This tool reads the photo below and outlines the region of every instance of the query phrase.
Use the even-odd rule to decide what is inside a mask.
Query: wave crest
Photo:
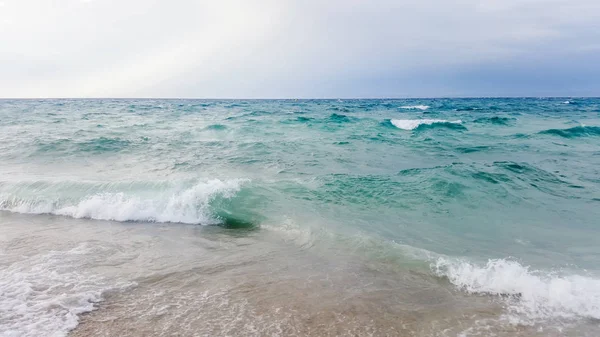
[[[578,126],[566,129],[550,129],[539,132],[539,134],[543,134],[559,136],[565,138],[573,138],[589,136],[600,136],[600,127],[596,126],[585,126],[581,125],[583,126]]]
[[[346,115],[334,113],[329,116],[329,121],[337,123],[343,123],[350,122],[351,120],[351,118]]]
[[[237,179],[225,181],[213,179],[185,186],[131,184],[104,184],[100,185],[65,182],[57,183],[36,182],[11,184],[0,184],[0,210],[32,214],[51,214],[79,218],[120,221],[166,222],[197,224],[218,224],[223,222],[211,209],[210,204],[217,199],[229,199],[236,195],[245,180]]]
[[[430,108],[430,106],[424,105],[409,105],[405,106],[401,106],[400,108],[402,109],[413,110],[420,110],[424,111]]]
[[[504,117],[498,116],[495,116],[491,117],[484,117],[474,120],[475,123],[489,124],[502,125],[509,125],[516,120],[515,119],[515,118]]]
[[[442,126],[453,128],[460,128],[464,129],[465,128],[461,125],[463,121],[459,120],[452,121],[433,119],[408,120],[407,120],[393,119],[389,121],[396,127],[400,129],[407,130],[413,130],[421,128],[421,127],[437,125]]]

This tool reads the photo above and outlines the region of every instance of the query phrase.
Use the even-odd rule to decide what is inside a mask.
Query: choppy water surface
[[[231,335],[598,336],[600,326],[600,99],[524,99],[301,100],[1,100],[0,108],[0,331],[8,336],[67,335]]]

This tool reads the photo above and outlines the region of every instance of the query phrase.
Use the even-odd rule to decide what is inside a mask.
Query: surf
[[[76,218],[117,221],[124,222],[130,221],[213,225],[222,224],[238,227],[247,227],[248,222],[235,216],[221,216],[226,213],[211,207],[215,204],[232,199],[249,180],[241,179],[224,180],[211,179],[186,183],[161,182],[99,183],[87,183],[66,181],[58,182],[32,181],[34,182],[0,183],[0,210],[26,214],[50,214]]]
[[[510,259],[491,259],[483,264],[477,264],[464,259],[441,257],[431,264],[432,271],[438,276],[446,279],[460,290],[472,294],[488,295],[498,297],[504,301],[508,314],[514,322],[527,325],[541,323],[550,320],[600,319],[600,279],[590,276],[567,273],[552,272],[537,270]]]

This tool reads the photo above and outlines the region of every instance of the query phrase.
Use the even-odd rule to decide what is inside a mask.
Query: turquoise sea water
[[[443,288],[469,296],[488,296],[501,302],[496,324],[511,326],[555,327],[560,335],[574,325],[578,335],[593,334],[600,319],[600,98],[537,98],[481,99],[319,100],[0,100],[0,208],[4,218],[17,213],[33,217],[51,214],[56,219],[90,219],[98,227],[110,223],[150,223],[156,226],[209,225],[240,233],[300,235],[300,246],[322,256],[350,253],[363,259],[381,261],[400,270],[421,272]],[[465,336],[477,332],[465,328]]]

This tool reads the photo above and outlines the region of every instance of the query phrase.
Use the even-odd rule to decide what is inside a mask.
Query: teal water
[[[420,270],[466,294],[509,296],[505,311],[522,324],[573,323],[600,320],[600,98],[316,100],[0,100],[0,209],[7,213],[44,214],[95,220],[219,226],[233,230],[304,233],[313,250],[351,251],[358,255]]]

